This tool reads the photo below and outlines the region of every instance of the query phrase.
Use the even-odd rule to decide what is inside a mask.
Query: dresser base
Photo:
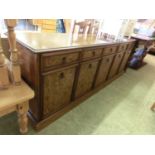
[[[81,103],[88,98],[103,88],[114,80],[121,76],[124,72],[124,71],[118,74],[114,77],[109,80],[103,84],[98,86],[99,87],[94,88],[94,89],[83,96],[70,103],[69,105],[60,110],[54,114],[50,116],[39,122],[36,122],[34,118],[32,116],[30,112],[28,115],[31,121],[32,125],[33,126],[35,130],[39,131],[50,124],[51,123],[53,122],[69,111],[80,104]]]

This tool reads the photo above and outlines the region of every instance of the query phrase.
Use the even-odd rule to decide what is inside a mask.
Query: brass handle
[[[64,73],[62,71],[59,75],[59,78],[62,79],[64,78]]]
[[[89,64],[88,68],[92,68],[92,64]]]
[[[110,52],[113,52],[113,49],[111,47]]]
[[[63,57],[62,59],[62,63],[66,63],[66,57]]]

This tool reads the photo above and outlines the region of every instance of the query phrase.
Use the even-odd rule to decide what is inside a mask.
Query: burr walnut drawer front
[[[110,47],[106,47],[104,50],[103,55],[108,55],[116,53],[116,51],[118,47],[116,46],[112,46]]]
[[[118,50],[117,49],[118,54],[120,52],[125,52],[127,49],[127,45],[129,44],[120,44]]]
[[[42,57],[42,64],[43,70],[47,68],[56,67],[58,67],[60,65],[65,65],[73,63],[77,61],[78,61],[79,57],[79,53],[77,52],[73,53],[61,54],[57,55],[49,54],[44,54]]]
[[[83,59],[87,59],[91,58],[100,57],[102,53],[102,48],[98,48],[100,49],[85,49],[83,52],[82,57]]]

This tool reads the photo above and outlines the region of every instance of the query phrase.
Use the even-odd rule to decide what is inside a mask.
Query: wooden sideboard
[[[68,40],[69,36],[65,36],[60,34],[52,34],[48,35],[42,34],[23,34],[17,35],[17,47],[21,54],[21,58],[22,76],[30,86],[34,89],[35,93],[35,98],[30,101],[30,108],[29,115],[36,129],[40,129],[52,122],[93,94],[118,77],[125,71],[127,64],[129,58],[133,47],[135,42],[134,40],[129,40],[122,42],[108,42],[97,40],[91,36],[86,38],[82,37],[74,39]],[[53,41],[51,37],[56,38]]]

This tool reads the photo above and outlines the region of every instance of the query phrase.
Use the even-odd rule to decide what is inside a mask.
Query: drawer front
[[[131,51],[126,51],[120,66],[119,71],[120,72],[124,71],[126,66],[128,62],[128,61]]]
[[[125,52],[127,49],[128,44],[121,44],[118,49],[117,52],[120,53],[121,52]]]
[[[108,78],[110,78],[114,77],[117,73],[122,60],[124,53],[123,52],[116,54],[116,55],[113,62],[110,72]]]
[[[43,55],[42,58],[42,65],[43,69],[45,68],[57,66],[62,65],[64,65],[78,61],[79,57],[79,53],[77,52],[75,53],[68,54],[56,55],[50,55],[46,54],[48,55]]]
[[[44,116],[48,115],[49,114],[54,113],[58,111],[70,103],[72,91],[74,79],[75,75],[76,67],[71,67],[73,68],[64,69],[57,71],[53,72],[43,76],[43,104],[44,102],[43,108],[43,112]]]
[[[100,85],[100,84],[105,82],[110,68],[113,60],[114,59],[114,55],[109,55],[111,56],[107,56],[103,57],[103,59],[101,61],[99,69],[96,80],[95,85],[96,86]]]
[[[98,62],[100,61],[96,61],[94,62],[90,62],[81,64],[79,75],[77,85],[75,92],[75,98],[77,98],[84,95],[85,94],[89,91],[90,91],[93,85],[93,83],[96,72],[98,66]]]
[[[102,49],[87,49],[83,51],[82,58],[84,59],[91,58],[100,57],[102,53]]]
[[[108,55],[116,53],[118,47],[117,46],[114,46],[110,47],[106,47],[104,50],[103,55]]]

